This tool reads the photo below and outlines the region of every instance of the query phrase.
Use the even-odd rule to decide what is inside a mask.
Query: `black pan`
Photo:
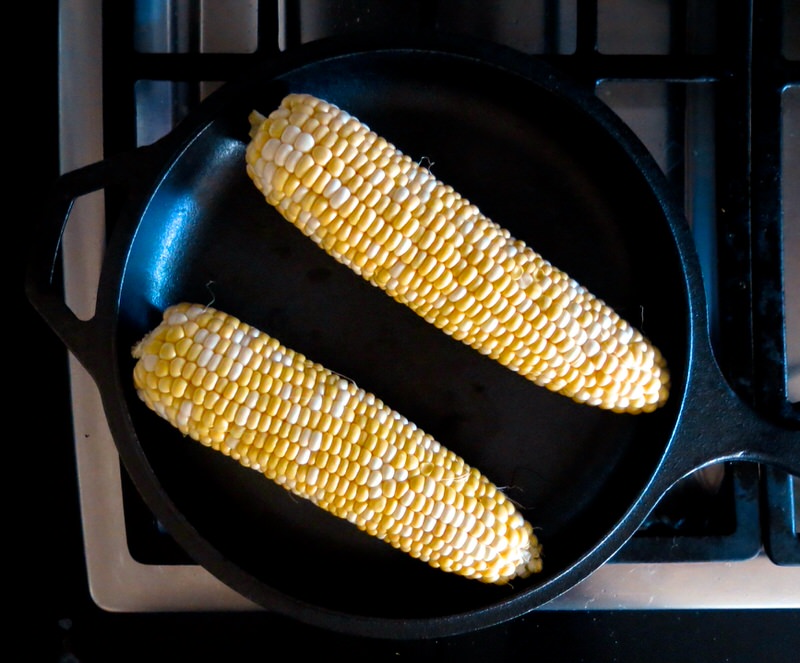
[[[635,531],[670,485],[691,471],[721,459],[759,460],[800,474],[800,447],[796,421],[779,426],[760,421],[726,386],[710,350],[701,277],[689,230],[652,158],[613,113],[591,95],[535,59],[495,47],[439,44],[381,47],[334,42],[317,43],[261,64],[240,80],[226,84],[172,133],[157,143],[65,175],[56,184],[53,215],[46,223],[30,264],[28,290],[33,304],[97,381],[119,453],[136,486],[158,519],[193,558],[229,585],[268,610],[329,629],[368,636],[414,638],[437,637],[485,627],[522,615],[569,589],[610,558]],[[274,212],[247,178],[243,163],[250,109],[269,112],[288,91],[307,91],[343,107],[415,158],[430,164],[434,173],[641,328],[666,354],[673,378],[672,397],[663,409],[648,415],[618,415],[578,404],[538,387],[444,335],[334,261]],[[210,303],[255,325],[376,394],[503,486],[537,528],[545,550],[543,573],[505,587],[489,586],[431,569],[274,486],[258,474],[183,437],[142,405],[132,389],[130,347],[158,322],[162,309],[182,299]],[[49,278],[73,199],[100,188],[121,204],[110,235],[93,319],[81,322],[70,312]]]

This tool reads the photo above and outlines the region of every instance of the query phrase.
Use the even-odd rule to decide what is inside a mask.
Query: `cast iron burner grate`
[[[595,0],[542,0],[534,12],[517,1],[468,9],[454,2],[394,1],[381,3],[380,11],[359,2],[250,2],[252,43],[239,52],[202,52],[200,4],[188,2],[103,2],[104,145],[107,155],[123,152],[159,137],[200,102],[206,90],[233,77],[259,59],[314,38],[367,29],[443,31],[499,41],[548,61],[596,93],[627,119],[630,106],[652,98],[660,100],[661,125],[655,138],[631,115],[631,126],[650,149],[676,189],[683,194],[704,271],[715,352],[731,387],[769,417],[800,423],[798,404],[789,399],[783,279],[781,211],[781,112],[783,91],[800,83],[800,62],[787,58],[781,44],[795,15],[775,2],[708,2],[685,0],[662,4],[668,28],[661,47],[628,48],[614,41],[617,16],[636,7],[632,2],[599,3]],[[779,472],[737,462],[706,469],[682,480],[667,494],[638,533],[613,560],[626,562],[731,561],[752,558],[763,546],[776,564],[800,564],[800,547],[796,511],[797,481]],[[142,563],[183,564],[189,560],[156,523],[122,470],[127,539],[132,556]],[[166,122],[146,125],[140,99],[153,94],[167,98]],[[149,21],[166,19],[168,27],[159,41],[143,35]],[[106,193],[107,218],[112,219],[119,203]],[[309,22],[312,9],[324,20]]]

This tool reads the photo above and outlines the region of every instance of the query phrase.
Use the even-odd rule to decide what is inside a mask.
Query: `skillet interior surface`
[[[656,469],[674,428],[687,353],[687,297],[679,252],[661,204],[636,163],[611,133],[578,105],[529,76],[469,58],[430,52],[390,51],[325,59],[255,81],[248,93],[225,106],[173,162],[143,208],[121,278],[119,302],[118,361],[133,426],[158,486],[196,531],[227,561],[251,576],[254,583],[326,610],[383,618],[430,618],[482,609],[536,587],[568,569],[622,519]],[[660,346],[671,365],[675,397],[658,413],[638,416],[619,415],[576,404],[537,386],[448,337],[332,259],[272,210],[244,173],[248,105],[268,114],[288,91],[313,93],[346,109],[476,204],[481,210],[614,307]],[[161,309],[182,299],[209,303],[254,325],[375,394],[486,474],[523,508],[544,544],[544,572],[508,587],[488,586],[434,570],[284,491],[250,470],[185,438],[143,406],[132,390],[130,347],[160,320]]]

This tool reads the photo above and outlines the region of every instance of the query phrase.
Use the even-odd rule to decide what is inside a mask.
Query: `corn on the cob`
[[[586,289],[486,217],[476,207],[355,118],[332,104],[306,94],[289,94],[267,118],[255,111],[250,115],[251,139],[246,152],[247,172],[270,204],[329,254],[445,332],[536,383],[578,401],[619,412],[650,412],[666,402],[670,376],[661,353],[642,334]]]
[[[541,570],[540,546],[530,524],[499,489],[475,469],[373,395],[232,316],[201,305],[183,303],[166,309],[162,322],[134,347],[134,381],[138,394],[150,408],[188,436],[260,472],[283,487],[432,566],[488,583],[502,584]]]

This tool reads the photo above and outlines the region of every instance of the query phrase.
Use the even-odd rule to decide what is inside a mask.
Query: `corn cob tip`
[[[542,570],[541,547],[531,525],[509,499],[489,479],[373,395],[232,316],[206,306],[184,303],[167,308],[160,323],[134,346],[134,383],[141,400],[185,435],[259,472],[284,488],[433,567],[486,583],[504,584]]]
[[[257,133],[259,128],[267,118],[264,115],[255,110],[254,110],[249,114],[248,118],[250,126],[249,135],[250,139],[254,138]]]
[[[658,349],[603,302],[489,218],[450,187],[438,181],[431,172],[339,107],[307,94],[290,94],[258,125],[246,150],[246,170],[255,185],[278,212],[338,261],[415,312],[437,328],[541,386],[585,404],[618,412],[637,413],[654,411],[668,399],[670,379],[667,365]]]

